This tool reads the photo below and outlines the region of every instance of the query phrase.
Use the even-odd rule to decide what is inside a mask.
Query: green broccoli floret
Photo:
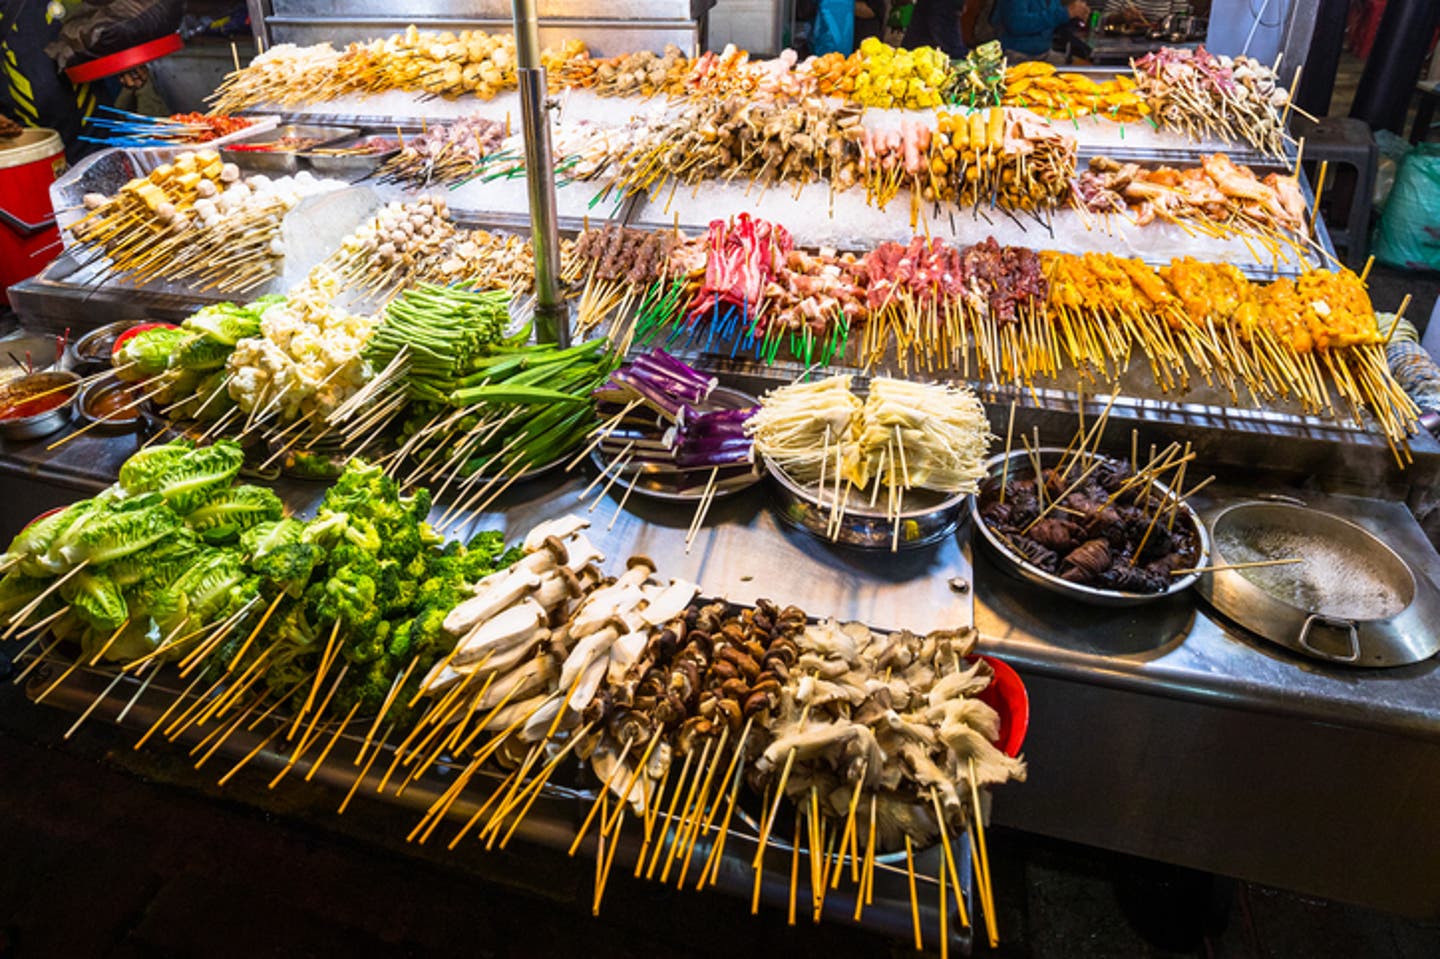
[[[398,486],[380,467],[358,458],[352,460],[341,475],[325,494],[322,506],[334,511],[365,512],[375,503],[392,502],[398,499]]]
[[[390,631],[390,623],[380,618],[377,612],[373,626],[354,632],[348,636],[341,650],[342,656],[351,663],[367,663],[384,656],[386,649],[386,644]]]
[[[368,521],[351,516],[344,534],[346,541],[372,554],[378,553],[382,547],[382,538],[376,526]]]
[[[466,553],[480,553],[492,557],[497,556],[503,552],[505,547],[504,534],[498,530],[488,530],[480,532],[465,545]]]
[[[238,584],[231,588],[225,604],[216,615],[219,619],[227,618],[234,614],[260,596],[262,580],[260,576],[251,575]]]
[[[442,628],[449,608],[431,607],[423,612],[412,621],[412,649],[432,654],[440,651],[444,647],[443,651],[448,652],[448,647],[453,645],[453,638]]]
[[[379,555],[381,559],[397,560],[405,564],[426,549],[418,528],[414,523],[406,522],[384,526]]]
[[[293,542],[274,547],[252,559],[251,569],[293,597],[301,598],[317,565],[324,559],[324,552],[313,543]]]
[[[376,582],[371,576],[347,566],[334,570],[324,584],[320,600],[314,610],[317,619],[322,622],[331,622],[338,619],[342,624],[353,629],[363,626],[373,627],[378,614],[375,606],[376,596]]]
[[[377,709],[383,704],[397,673],[389,659],[382,656],[368,662],[358,674],[352,669],[353,680],[348,680],[336,694],[336,708],[346,710],[356,703],[362,704],[362,712],[366,707]]]
[[[382,543],[379,531],[370,521],[348,513],[322,508],[315,519],[307,526],[304,536],[307,541],[326,547],[334,547],[347,542],[371,553],[378,552]]]
[[[391,659],[398,661],[405,661],[412,655],[413,639],[413,620],[403,620],[389,634],[387,646],[387,653]]]
[[[414,603],[421,608],[434,608],[448,611],[459,605],[465,597],[465,591],[456,581],[444,576],[433,576],[422,581],[419,585]]]
[[[343,568],[351,568],[356,572],[362,573],[374,579],[379,576],[380,563],[376,555],[346,541],[331,550],[327,558],[327,566],[329,570],[337,570]]]
[[[311,624],[307,615],[308,604],[300,602],[282,604],[268,623],[266,631],[272,638],[274,644],[293,647],[297,653],[307,652],[319,646],[320,638]],[[312,587],[319,593],[323,593],[323,584],[316,583]]]
[[[401,497],[400,501],[416,524],[423,524],[428,517],[432,504],[432,498],[428,489],[422,487],[417,489],[411,497]]]
[[[395,560],[382,560],[374,577],[377,585],[377,603],[387,615],[396,611],[408,610],[414,603],[418,590],[418,583],[413,577],[409,577],[404,569]]]

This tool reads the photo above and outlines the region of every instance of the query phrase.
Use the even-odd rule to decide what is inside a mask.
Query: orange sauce
[[[89,415],[98,419],[109,418],[123,410],[130,416],[120,416],[119,419],[134,418],[140,415],[130,405],[135,401],[129,390],[125,388],[116,388],[99,393],[88,405],[86,411]],[[129,411],[124,409],[130,407]]]
[[[73,391],[60,391],[47,395],[37,396],[29,398],[23,397],[6,402],[0,406],[0,420],[22,419],[38,415],[54,409],[68,402]]]

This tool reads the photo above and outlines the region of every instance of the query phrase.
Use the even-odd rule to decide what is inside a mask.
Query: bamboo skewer
[[[974,756],[969,759],[969,781],[973,812],[971,837],[972,845],[978,848],[978,855],[975,859],[982,910],[986,923],[988,939],[992,949],[999,943],[987,846],[985,838],[982,808],[976,772]]]
[[[1232,563],[1221,563],[1204,566],[1173,570],[1171,574],[1177,576],[1198,573],[1207,573],[1234,570],[1271,567],[1306,563],[1305,559],[1301,557],[1287,557],[1289,558]]]

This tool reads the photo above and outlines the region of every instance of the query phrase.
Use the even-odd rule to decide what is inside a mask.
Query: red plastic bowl
[[[22,529],[26,529],[38,522],[46,518],[56,514],[68,508],[67,504],[46,510],[32,518]]]
[[[118,336],[112,346],[111,353],[112,360],[129,340],[141,333],[156,328],[174,329],[178,328],[176,324],[162,322],[139,323],[127,329]]]
[[[980,692],[979,699],[998,712],[1000,719],[999,737],[996,744],[1008,756],[1015,757],[1019,754],[1028,730],[1029,714],[1028,694],[1022,680],[1012,667],[995,657],[982,655],[978,657],[988,663],[994,671],[993,683]]]

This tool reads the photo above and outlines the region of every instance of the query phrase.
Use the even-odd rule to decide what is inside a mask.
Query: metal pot
[[[1367,667],[1400,666],[1427,659],[1440,649],[1440,592],[1428,578],[1419,575],[1385,543],[1360,526],[1332,514],[1302,506],[1268,502],[1244,502],[1221,510],[1211,520],[1213,564],[1223,564],[1300,556],[1306,563],[1258,568],[1221,570],[1203,575],[1197,589],[1220,612],[1264,638],[1303,655],[1331,663]]]
[[[982,485],[982,493],[972,499],[970,507],[974,535],[1003,570],[1021,580],[1090,605],[1109,607],[1126,607],[1157,601],[1181,592],[1197,582],[1201,574],[1192,573],[1176,578],[1167,590],[1154,593],[1141,593],[1104,589],[1073,583],[1044,571],[1017,554],[992,531],[980,515],[981,502],[992,479],[997,487],[1007,456],[1003,452],[986,462],[988,478]],[[1206,565],[1211,548],[1204,524],[1189,505],[1182,501],[1176,521],[1192,523],[1199,541],[1198,555],[1190,566],[1198,567]],[[1030,473],[1029,453],[1023,449],[1009,453],[1011,474]],[[1057,448],[1041,448],[1038,453],[1042,467],[1056,464],[1067,451]],[[1151,485],[1155,495],[1164,499],[1172,495],[1168,487],[1157,481]]]

